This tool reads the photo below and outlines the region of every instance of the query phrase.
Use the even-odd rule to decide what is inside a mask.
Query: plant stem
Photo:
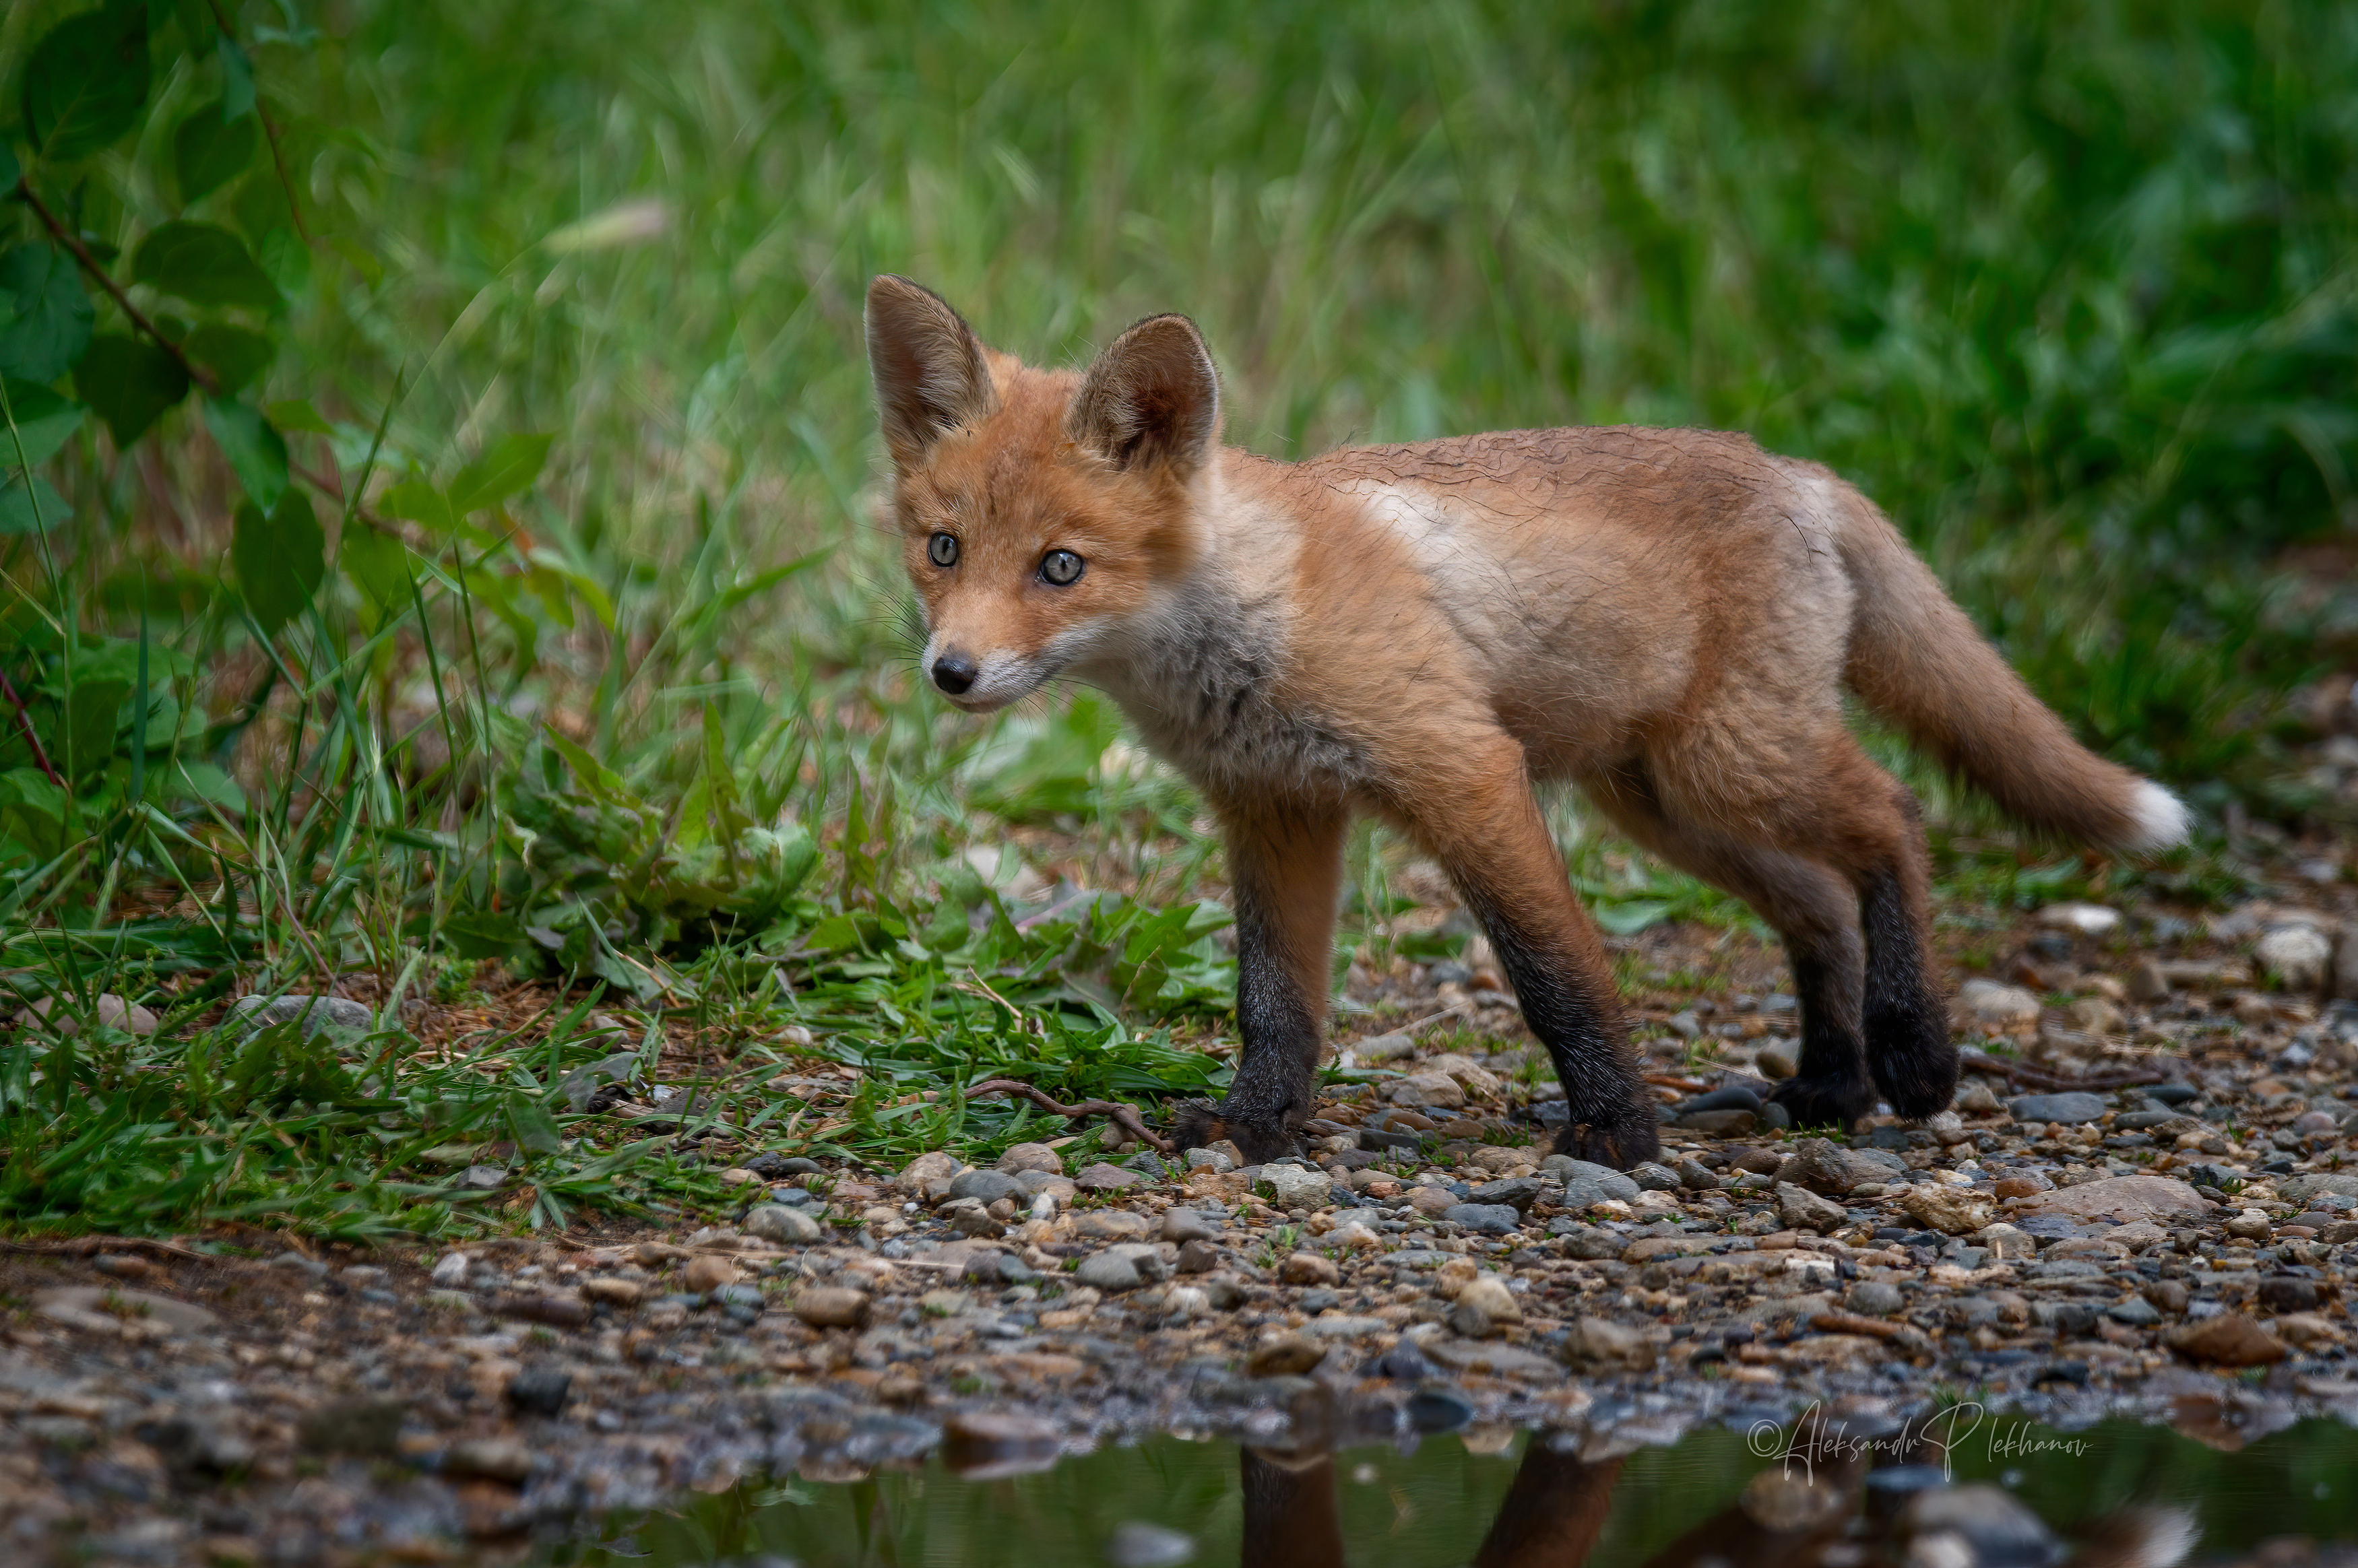
[[[122,287],[110,276],[78,237],[71,233],[36,194],[27,178],[20,178],[16,190],[49,231],[70,253],[84,271],[102,286],[135,327],[156,342],[178,362],[191,381],[210,395],[219,395],[220,383],[212,372],[190,360],[179,345],[164,336],[152,321],[132,303]]]
[[[31,724],[25,704],[4,670],[0,670],[0,693],[4,693],[15,709],[18,722],[37,764],[51,784],[62,789],[65,784],[49,761]]]
[[[278,180],[288,201],[290,213],[298,234],[308,246],[317,243],[306,223],[292,179],[285,162],[279,129],[268,113],[257,89],[254,105],[254,111],[265,133]],[[210,7],[221,33],[237,48],[235,36],[221,0],[211,0]]]

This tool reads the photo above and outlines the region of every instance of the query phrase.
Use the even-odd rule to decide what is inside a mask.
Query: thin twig
[[[152,1238],[108,1236],[86,1236],[63,1241],[47,1243],[20,1241],[12,1239],[0,1240],[0,1248],[22,1253],[89,1257],[105,1251],[144,1251],[183,1260],[217,1261],[213,1257]]]
[[[992,1079],[972,1087],[967,1092],[969,1098],[996,1093],[1017,1095],[1050,1112],[1074,1120],[1092,1116],[1105,1116],[1136,1141],[1149,1144],[1166,1156],[1175,1152],[1171,1142],[1146,1128],[1138,1108],[1125,1102],[1092,1099],[1070,1106],[1063,1105],[1034,1086],[1016,1080]]]
[[[18,722],[37,764],[51,784],[61,789],[67,786],[50,762],[32,725],[25,704],[4,670],[0,670],[0,693],[4,693],[15,709]]]
[[[306,222],[297,196],[284,157],[279,129],[268,113],[257,87],[253,108],[265,131],[277,177],[289,204],[290,213],[298,234],[308,246],[317,243]],[[222,34],[243,52],[220,0],[211,0],[211,9]]]
[[[135,304],[79,238],[70,232],[37,195],[27,176],[17,180],[16,192],[49,231],[72,254],[80,266],[107,292],[132,324],[173,357],[191,381],[211,395],[218,395],[222,386],[213,371],[190,360],[179,344],[169,340]]]
[[[2128,1069],[2119,1072],[2082,1076],[2054,1073],[1968,1049],[1959,1054],[1963,1070],[1999,1076],[2016,1084],[2052,1091],[2082,1090],[2102,1092],[2130,1087],[2170,1081],[2171,1068],[2159,1066]],[[2181,1071],[2184,1064],[2172,1064]]]

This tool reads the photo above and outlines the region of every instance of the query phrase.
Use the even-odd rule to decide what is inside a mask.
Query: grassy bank
[[[8,424],[38,482],[1,492],[0,984],[85,1025],[0,1036],[0,1218],[16,1225],[169,1229],[220,1217],[353,1230],[565,1221],[584,1206],[714,1203],[720,1191],[681,1146],[576,1118],[565,1075],[624,1050],[731,1093],[708,1106],[766,1146],[880,1158],[945,1139],[1011,1139],[1036,1117],[957,1088],[1010,1071],[1065,1095],[1217,1088],[1229,965],[1217,935],[1217,858],[1182,785],[1130,757],[1089,699],[981,728],[944,712],[909,680],[905,599],[867,510],[874,453],[857,301],[872,271],[906,271],[958,300],[990,341],[1044,361],[1076,359],[1139,313],[1175,307],[1203,322],[1229,379],[1230,438],[1274,454],[1484,427],[1623,420],[1729,426],[1837,467],[1887,506],[2042,692],[2095,744],[2220,807],[2300,808],[2277,763],[2282,691],[2358,651],[2339,576],[2358,428],[2346,391],[2357,321],[2356,16],[2331,5],[2127,6],[2083,13],[1974,7],[1326,7],[275,5],[145,8],[146,91],[113,139],[70,148],[47,100],[9,89],[26,197],[9,204]],[[226,996],[323,988],[332,975],[379,1026],[342,1053],[219,1022]],[[1738,916],[1694,885],[1585,840],[1578,868],[1614,921]],[[150,243],[175,222],[232,235],[261,282],[178,281]],[[74,4],[35,4],[0,23],[0,75],[30,84]],[[139,426],[122,365],[178,349],[201,378]],[[1356,848],[1354,925],[1388,942],[1390,846]],[[126,348],[43,358],[33,302]],[[1950,861],[1967,886],[2014,889],[2017,859],[1977,850]],[[512,1168],[492,1190],[425,1156],[457,1148]],[[103,1027],[101,994],[157,1011],[153,1035]]]

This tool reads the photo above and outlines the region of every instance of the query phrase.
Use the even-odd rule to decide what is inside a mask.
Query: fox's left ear
[[[1131,327],[1102,352],[1090,368],[1066,415],[1069,437],[1124,470],[1163,465],[1184,481],[1202,468],[1218,439],[1221,418],[1217,373],[1199,331],[1186,317],[1172,314],[1149,318]]]

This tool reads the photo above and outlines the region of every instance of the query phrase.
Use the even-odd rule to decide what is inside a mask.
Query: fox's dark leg
[[[1328,993],[1333,929],[1340,884],[1347,811],[1339,805],[1221,809],[1236,906],[1238,948],[1238,1012],[1243,1049],[1241,1061],[1226,1098],[1217,1106],[1198,1103],[1181,1108],[1174,1130],[1182,1150],[1229,1138],[1250,1162],[1260,1162],[1297,1152],[1293,1130],[1310,1116]]]
[[[1505,1501],[1473,1560],[1473,1568],[1582,1568],[1610,1517],[1613,1492],[1624,1462],[1618,1458],[1590,1464],[1552,1446],[1550,1433],[1533,1433]]]
[[[1284,1456],[1269,1456],[1249,1447],[1241,1450],[1243,1522],[1239,1556],[1240,1568],[1344,1568],[1345,1562],[1332,1455],[1320,1455],[1304,1463],[1289,1463]]]
[[[1570,1121],[1556,1141],[1560,1152],[1626,1169],[1659,1153],[1658,1121],[1626,1044],[1612,975],[1597,932],[1575,896],[1525,777],[1521,748],[1505,734],[1455,747],[1444,770],[1429,762],[1416,799],[1399,803],[1415,832],[1451,878],[1490,940],[1513,986],[1526,1022],[1547,1048],[1566,1092]]]
[[[1670,818],[1641,766],[1633,765],[1585,782],[1589,797],[1634,839],[1680,869],[1742,897],[1777,929],[1788,951],[1801,1017],[1801,1050],[1796,1074],[1773,1093],[1800,1126],[1847,1126],[1872,1108],[1876,1096],[1865,1049],[1863,1021],[1866,968],[1858,894],[1845,877],[1821,860],[1738,839],[1719,829]]]
[[[1898,829],[1889,855],[1856,872],[1868,957],[1865,992],[1865,1030],[1874,1077],[1897,1115],[1912,1119],[1929,1117],[1948,1107],[1953,1096],[1959,1072],[1958,1055],[1950,1040],[1947,1014],[1931,961],[1930,863],[1919,805],[1907,788],[1874,769],[1887,788]]]

